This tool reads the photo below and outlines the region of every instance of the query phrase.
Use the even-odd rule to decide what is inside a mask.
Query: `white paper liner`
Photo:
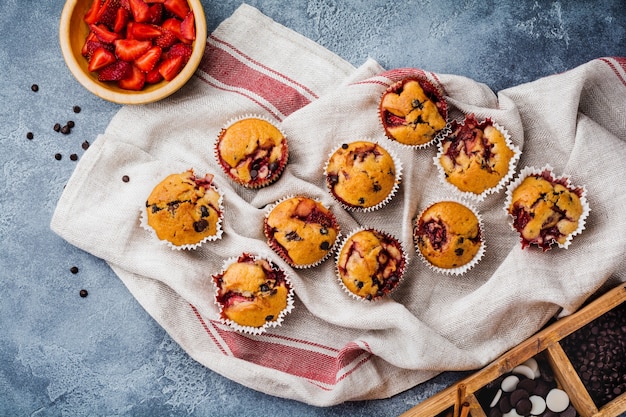
[[[352,298],[364,302],[374,302],[384,298],[387,295],[395,291],[401,284],[404,278],[409,263],[409,259],[406,251],[401,241],[391,234],[378,229],[366,226],[361,226],[351,231],[342,241],[337,251],[335,258],[335,274],[341,288]],[[362,231],[366,231],[367,230],[374,231],[383,235],[388,238],[397,242],[400,246],[404,263],[401,276],[395,286],[388,292],[381,296],[374,296],[370,299],[368,299],[350,291],[344,283],[339,272],[339,268],[338,267],[340,255],[346,243],[356,234]]]
[[[319,200],[302,194],[296,195],[288,195],[284,197],[267,207],[264,222],[264,233],[267,239],[268,246],[275,252],[286,262],[292,267],[298,269],[304,269],[316,267],[328,259],[337,247],[342,237],[340,225],[335,215],[330,208],[325,205]],[[322,258],[315,262],[310,264],[297,264],[293,263],[276,250],[275,250],[270,241],[270,237],[265,234],[265,222],[270,214],[276,206],[292,198],[298,198],[296,197],[308,198],[320,204],[325,208],[330,211],[337,225],[337,235],[331,247]]]
[[[217,191],[220,196],[218,201],[218,205],[220,214],[216,226],[216,234],[208,236],[196,243],[192,244],[176,245],[167,240],[159,238],[155,230],[148,224],[147,211],[147,207],[140,208],[140,226],[144,229],[151,233],[154,238],[162,244],[166,245],[170,248],[176,250],[193,250],[199,248],[203,243],[219,240],[223,234],[222,224],[224,215],[223,198],[223,194],[216,185],[212,181],[210,187]]]
[[[276,265],[268,256],[262,255],[253,255],[246,252],[239,256],[226,259],[223,263],[222,270],[217,274],[211,277],[215,289],[214,296],[214,304],[219,308],[218,316],[218,320],[222,323],[239,332],[254,335],[262,334],[271,328],[275,328],[280,326],[284,320],[285,316],[293,310],[294,306],[294,289],[288,273]],[[257,327],[247,326],[243,326],[232,320],[222,316],[223,308],[222,304],[218,302],[219,288],[212,277],[223,274],[229,266],[237,262],[242,255],[248,255],[255,260],[263,260],[268,261],[274,270],[279,270],[283,272],[285,281],[289,289],[287,296],[287,306],[281,311],[276,319],[272,321],[266,321],[263,326]]]
[[[431,81],[426,77],[416,74],[410,75],[401,80],[395,82],[388,87],[383,93],[380,98],[380,104],[385,94],[394,90],[398,84],[403,82],[407,79],[418,79],[427,83],[435,89],[440,98],[446,105],[444,118],[446,122],[446,124],[443,129],[436,133],[432,139],[426,143],[414,145],[403,143],[394,138],[389,136],[383,120],[383,114],[381,105],[378,106],[378,119],[384,135],[389,140],[403,147],[411,149],[422,149],[427,148],[436,143],[437,143],[451,132],[451,126],[449,120],[449,105],[445,99],[445,94],[440,87]]]
[[[578,226],[576,230],[566,236],[566,240],[562,243],[553,240],[544,251],[548,250],[555,244],[560,248],[567,249],[571,243],[573,237],[581,233],[585,228],[586,220],[591,210],[586,197],[587,191],[585,186],[575,186],[570,183],[569,175],[565,174],[557,177],[554,173],[553,169],[548,163],[544,167],[539,169],[535,167],[529,166],[523,168],[520,173],[508,186],[506,190],[506,196],[503,208],[509,220],[509,224],[512,230],[521,237],[518,230],[514,226],[514,219],[508,208],[512,203],[512,195],[515,189],[529,176],[541,176],[544,172],[548,172],[553,181],[562,183],[569,191],[580,190],[580,194],[579,198],[582,206],[582,212],[578,222]]]
[[[223,126],[215,139],[213,149],[214,156],[218,164],[230,180],[246,188],[253,189],[259,189],[270,185],[277,181],[281,176],[288,162],[289,156],[289,152],[288,139],[280,125],[265,116],[256,114],[246,114],[233,117],[226,122]],[[277,128],[285,139],[286,155],[285,161],[281,161],[279,169],[275,172],[273,176],[269,177],[264,181],[253,184],[249,184],[231,175],[221,163],[218,147],[221,135],[229,127],[238,122],[247,119],[259,119],[268,123]]]
[[[451,124],[449,133],[438,142],[438,152],[433,161],[438,170],[438,175],[441,182],[446,188],[459,195],[463,198],[472,200],[476,202],[482,201],[491,194],[495,194],[499,192],[510,182],[514,175],[516,170],[517,164],[521,156],[521,150],[512,141],[508,130],[492,120],[491,125],[502,133],[505,139],[505,142],[508,148],[513,151],[513,155],[509,162],[509,167],[507,172],[494,187],[486,189],[481,193],[477,194],[473,192],[463,191],[453,184],[448,181],[446,177],[446,173],[440,162],[440,158],[443,153],[443,143],[448,135],[452,134]],[[467,119],[467,117],[459,124],[464,125]],[[487,120],[483,120],[478,122],[481,124]]]
[[[466,202],[452,198],[453,199],[448,199],[431,202],[415,217],[413,227],[413,242],[417,253],[422,262],[435,272],[450,275],[460,275],[464,274],[474,267],[482,258],[486,252],[485,233],[482,217],[476,208]],[[427,209],[440,202],[454,202],[463,205],[472,211],[477,218],[480,231],[481,243],[478,251],[472,259],[467,263],[458,267],[452,268],[443,268],[435,266],[427,259],[423,255],[417,243],[415,229],[417,228],[418,222]]]
[[[381,145],[378,141],[367,138],[364,138],[342,143],[335,147],[327,156],[323,169],[326,188],[335,201],[339,203],[345,210],[355,212],[363,212],[363,213],[375,211],[387,205],[395,195],[402,181],[402,164],[395,152]],[[393,186],[386,198],[376,205],[368,207],[360,207],[350,205],[342,201],[335,196],[332,190],[328,185],[327,176],[327,170],[331,157],[342,147],[344,143],[349,145],[356,142],[366,142],[378,145],[386,151],[391,157],[394,163],[396,178]]]

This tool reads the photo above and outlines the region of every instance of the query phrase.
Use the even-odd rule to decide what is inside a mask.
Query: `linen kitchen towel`
[[[477,369],[534,333],[554,315],[571,313],[602,285],[625,280],[626,208],[626,59],[600,58],[564,73],[494,93],[485,85],[463,77],[411,69],[385,70],[371,58],[357,69],[319,45],[282,26],[244,4],[209,36],[205,56],[196,74],[181,91],[156,104],[123,107],[80,160],[61,197],[51,222],[52,230],[72,244],[106,261],[145,309],[196,360],[216,372],[256,390],[324,407],[350,400],[385,398],[414,386],[443,371]],[[420,263],[411,238],[413,217],[428,203],[449,197],[449,189],[441,186],[433,160],[437,148],[405,149],[385,138],[377,113],[381,94],[394,81],[414,72],[426,77],[443,89],[454,119],[471,112],[479,118],[489,117],[506,128],[523,154],[517,168],[550,164],[558,175],[568,174],[573,184],[586,186],[591,212],[582,235],[576,236],[568,249],[523,249],[505,214],[503,191],[475,204],[483,220],[487,253],[473,269],[461,276],[439,274]],[[338,284],[333,257],[313,269],[292,269],[268,248],[262,226],[267,206],[287,195],[308,194],[333,208],[344,233],[361,226],[378,227],[400,238],[410,259],[404,279],[391,295],[374,303],[353,299]],[[224,197],[223,238],[194,250],[173,250],[158,242],[140,226],[139,215],[152,188],[167,175],[192,168],[200,175],[211,172]],[[239,334],[219,322],[211,276],[221,271],[223,261],[245,252],[264,255],[289,272],[296,292],[295,307],[280,326],[260,335]],[[402,162],[402,180],[398,192],[384,208],[366,213],[346,212],[329,196],[322,171],[329,152],[341,143],[364,138],[375,140],[394,152]],[[214,145],[221,128],[231,119],[248,114],[263,115],[279,125],[288,137],[290,156],[286,170],[275,184],[258,190],[246,189],[229,181],[215,160]]]

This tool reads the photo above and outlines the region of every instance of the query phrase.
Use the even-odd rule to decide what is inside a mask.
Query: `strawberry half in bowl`
[[[206,44],[207,31],[204,11],[200,0],[67,0],[61,13],[59,35],[61,48],[66,64],[77,81],[96,96],[120,104],[143,104],[158,101],[176,92],[191,78],[201,61]]]

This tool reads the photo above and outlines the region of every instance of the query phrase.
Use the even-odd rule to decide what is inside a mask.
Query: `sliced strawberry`
[[[135,22],[146,22],[149,17],[149,5],[142,0],[129,0],[130,9],[134,18]]]
[[[136,23],[132,20],[130,20],[127,25],[126,28],[126,39],[134,39],[133,32],[133,27]]]
[[[152,47],[145,53],[143,55],[136,59],[134,63],[136,67],[145,72],[151,71],[155,66],[161,57],[162,53],[162,49],[157,46]]]
[[[176,36],[172,31],[162,28],[162,34],[154,40],[154,44],[164,49],[168,48],[178,42],[178,38]]]
[[[130,12],[131,11],[130,6],[129,0],[120,0],[120,6],[124,8],[125,9]]]
[[[145,83],[145,73],[135,66],[131,64],[131,69],[127,76],[118,81],[119,87],[128,90],[133,90],[137,91],[142,89]]]
[[[195,26],[194,13],[190,11],[181,23],[181,35],[186,39],[191,41],[195,40],[196,35],[195,32]]]
[[[96,34],[90,31],[86,38],[85,42],[81,50],[81,54],[84,56],[88,56],[90,54],[89,51],[89,45],[95,41],[98,41]],[[93,52],[93,51],[94,50],[90,51]]]
[[[101,0],[93,0],[93,1],[90,7],[86,13],[84,17],[84,21],[89,25],[94,24],[97,22],[97,18],[100,8],[101,4]]]
[[[162,75],[160,74],[159,69],[160,68],[156,67],[154,69],[146,73],[146,83],[153,84],[160,82],[164,79]]]
[[[161,4],[165,2],[165,0],[143,0],[147,3],[152,3]]]
[[[159,37],[162,33],[159,27],[151,24],[135,22],[132,27],[132,39],[146,40],[155,38]]]
[[[191,45],[181,43],[177,43],[168,50],[167,54],[167,58],[170,58],[178,56],[183,56],[183,63],[187,63],[191,56],[193,51]]]
[[[91,30],[96,36],[100,41],[107,43],[112,43],[116,40],[120,38],[120,35],[116,33],[109,30],[105,25],[101,24],[93,24],[89,26]]]
[[[115,41],[115,53],[120,60],[131,62],[138,58],[146,52],[150,48],[152,44],[150,41],[146,40],[145,41],[133,39],[120,39]]]
[[[121,33],[126,27],[129,21],[130,17],[130,12],[122,7],[118,7],[115,20],[113,26],[113,31],[116,33]]]
[[[155,24],[159,24],[162,22],[163,18],[163,4],[159,3],[156,3],[149,6],[149,16],[147,22],[150,23]]]
[[[188,43],[193,42],[185,38],[182,34],[181,29],[181,25],[182,21],[177,18],[173,17],[165,20],[161,25],[162,29],[168,30],[175,34],[175,35],[181,42]]]
[[[188,6],[187,0],[165,0],[164,7],[169,11],[180,18],[180,19],[184,19],[190,11],[189,4]]]
[[[96,18],[96,23],[100,23],[106,25],[108,28],[113,29],[116,18],[117,11],[119,7],[119,0],[104,0],[104,2],[100,8],[98,14]]]
[[[127,77],[131,70],[132,64],[125,61],[117,60],[109,65],[101,69],[98,73],[98,79],[101,81],[118,81],[122,79]]]
[[[109,65],[116,61],[115,55],[110,51],[102,47],[98,47],[93,53],[89,62],[88,71],[92,72],[96,71]]]
[[[175,57],[167,58],[162,61],[159,66],[159,72],[165,80],[170,81],[180,72],[184,64],[184,60],[182,56],[177,56]]]

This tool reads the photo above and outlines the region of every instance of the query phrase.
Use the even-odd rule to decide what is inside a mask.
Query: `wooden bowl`
[[[98,81],[97,73],[88,71],[88,60],[80,53],[90,30],[83,18],[94,0],[67,0],[61,13],[59,33],[60,45],[65,62],[76,80],[88,90],[97,96],[108,101],[121,104],[143,104],[157,101],[169,96],[181,88],[191,77],[198,67],[203,56],[206,44],[207,31],[205,15],[200,0],[187,0],[190,7],[194,14],[196,38],[192,45],[193,49],[190,59],[178,75],[170,81],[164,80],[155,84],[146,83],[143,89],[139,91],[127,90],[118,87],[115,83]]]

